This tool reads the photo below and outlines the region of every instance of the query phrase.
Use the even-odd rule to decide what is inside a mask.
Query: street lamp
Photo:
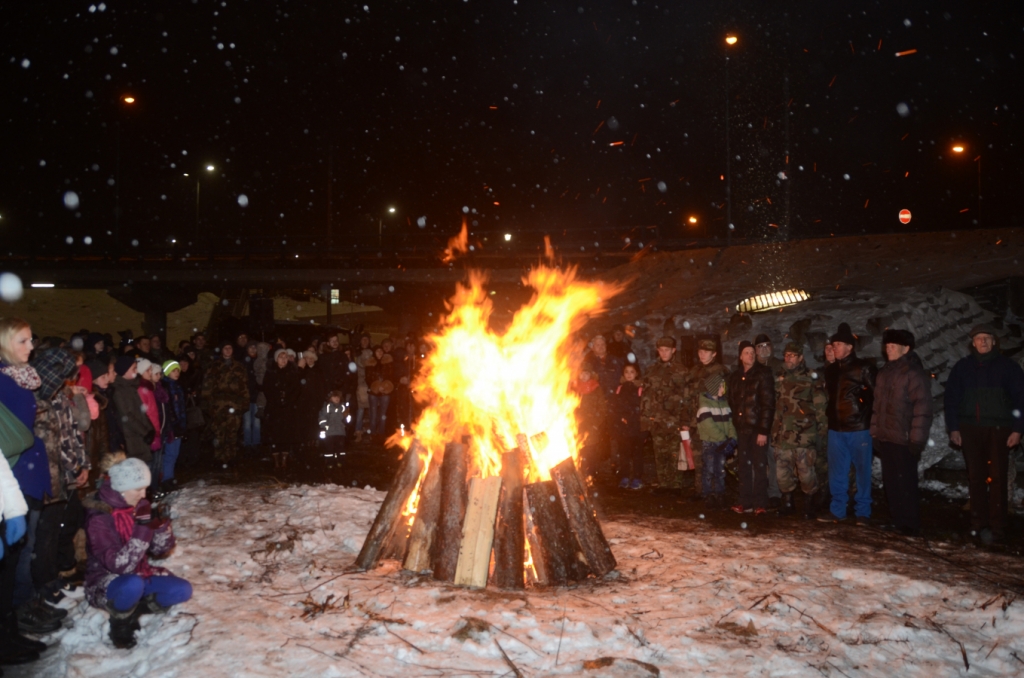
[[[200,202],[201,174],[197,173],[195,179],[196,177],[196,245],[198,246],[200,234]],[[212,172],[216,169],[214,165],[209,164],[204,167],[207,172]],[[191,176],[187,172],[182,175],[187,178]]]
[[[383,221],[382,217],[378,217],[378,243],[379,249],[382,249],[382,239]],[[388,207],[387,211],[389,215],[393,215],[396,211],[396,207]]]
[[[973,159],[977,164],[977,212],[976,222],[977,226],[981,227],[981,212],[982,190],[982,175],[981,154],[979,154]],[[958,155],[962,155],[966,150],[966,146],[960,142],[951,147],[951,151]]]
[[[733,226],[731,215],[731,161],[730,138],[729,105],[730,101],[729,86],[729,65],[730,61],[729,48],[737,44],[738,40],[737,36],[729,34],[725,38],[725,121],[726,167],[726,200],[727,214],[726,218],[727,232],[727,245],[731,244],[731,237]]]

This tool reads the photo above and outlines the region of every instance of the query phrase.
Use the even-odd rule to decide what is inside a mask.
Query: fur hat
[[[830,339],[832,343],[839,342],[848,344],[851,346],[856,346],[856,337],[853,333],[848,323],[840,323],[840,324],[836,333],[832,335]]]
[[[977,334],[988,334],[994,338],[996,338],[996,331],[991,325],[987,324],[980,324],[971,329],[969,335],[972,340]]]
[[[121,355],[115,362],[115,373],[119,376],[124,377],[132,366],[136,364],[136,360],[133,356],[125,355]]]
[[[763,343],[767,343],[771,344],[772,342],[768,335],[764,333],[759,333],[753,342],[755,346]]]
[[[661,347],[676,348],[676,341],[673,337],[665,335],[658,339],[656,343],[656,347],[660,348]]]
[[[882,344],[895,344],[908,347],[912,350],[915,346],[915,337],[910,331],[898,329],[888,329],[883,332]]]
[[[112,489],[118,492],[147,488],[151,482],[151,473],[147,464],[138,458],[129,458],[112,466],[108,472]]]

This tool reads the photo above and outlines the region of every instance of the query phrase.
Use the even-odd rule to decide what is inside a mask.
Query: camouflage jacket
[[[805,363],[791,371],[783,368],[782,373],[775,378],[776,396],[776,409],[772,439],[773,447],[781,449],[814,448],[823,454],[827,448],[828,429],[827,408],[827,393],[823,376],[810,370]]]
[[[212,411],[227,407],[232,408],[240,414],[249,408],[248,374],[243,364],[234,360],[216,359],[209,367],[204,375],[202,390],[202,400],[204,407]]]
[[[651,424],[657,423],[661,427],[682,425],[683,403],[687,371],[681,364],[674,362],[665,362],[660,360],[650,367],[643,380],[643,391],[641,401],[641,427],[643,431],[651,430]]]
[[[37,412],[33,433],[42,440],[46,449],[50,469],[51,487],[51,501],[66,500],[68,487],[83,470],[91,467],[83,436],[79,431],[75,422],[74,407],[71,400],[63,392],[59,392],[52,400],[37,399]]]

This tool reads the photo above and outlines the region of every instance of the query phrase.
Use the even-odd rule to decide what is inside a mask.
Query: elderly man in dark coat
[[[1007,477],[1010,451],[1020,442],[1024,426],[1024,373],[1018,365],[998,351],[995,330],[986,324],[971,329],[972,352],[955,364],[947,381],[945,395],[945,420],[951,443],[962,447],[968,470],[972,532],[985,543],[1004,540],[1007,517]]]
[[[920,520],[917,464],[927,443],[933,417],[930,378],[914,350],[915,338],[910,331],[889,329],[883,333],[883,344],[887,362],[878,372],[875,385],[873,408],[870,427],[874,453],[881,459],[883,483],[892,522],[889,528],[910,536],[916,536],[920,530]]]

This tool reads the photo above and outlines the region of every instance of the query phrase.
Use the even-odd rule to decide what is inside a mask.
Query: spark
[[[917,53],[917,49],[909,49],[911,50],[907,50],[895,53],[895,57],[900,57]]]

